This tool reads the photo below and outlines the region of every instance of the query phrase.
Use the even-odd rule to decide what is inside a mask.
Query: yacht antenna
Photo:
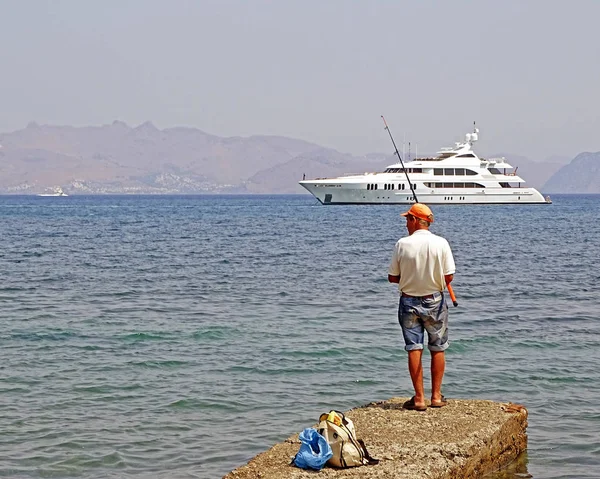
[[[406,139],[406,135],[404,131],[403,138],[403,148],[402,155],[404,158],[405,154],[405,149]]]
[[[418,200],[414,190],[414,188],[409,178],[408,174],[401,157],[396,146],[395,142],[393,138],[390,130],[387,124],[383,115],[381,115],[381,117],[384,123],[385,127],[384,129],[387,130],[388,133],[395,149],[395,152],[399,159],[402,166],[403,171],[404,171],[415,202],[418,202]]]

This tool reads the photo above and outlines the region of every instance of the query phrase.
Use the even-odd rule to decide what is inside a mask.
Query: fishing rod
[[[389,135],[395,149],[395,153],[398,157],[402,166],[403,171],[404,171],[410,188],[415,201],[415,202],[419,203],[416,195],[414,189],[413,185],[410,180],[402,159],[398,151],[397,147],[393,138],[391,132],[383,115],[381,115],[381,117],[384,123],[385,127]]]
[[[381,115],[383,122],[392,142],[395,149],[395,153],[398,157],[402,166],[402,168],[405,173],[410,188],[415,201],[418,203],[418,199],[415,193],[414,188],[408,174],[398,150],[390,130],[385,119],[383,115]],[[450,283],[447,283],[448,292],[455,308],[458,306],[458,303],[452,287]]]

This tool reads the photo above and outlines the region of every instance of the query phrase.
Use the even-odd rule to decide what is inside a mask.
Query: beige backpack
[[[371,457],[367,450],[363,441],[357,438],[353,422],[342,413],[338,411],[333,410],[328,413],[322,414],[319,418],[319,423],[316,430],[326,439],[332,449],[333,455],[328,461],[327,465],[340,468],[346,468],[370,464],[376,464],[380,461]]]

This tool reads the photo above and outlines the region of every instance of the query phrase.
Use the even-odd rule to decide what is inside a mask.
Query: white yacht
[[[64,197],[69,195],[64,192],[60,186],[53,188],[51,192],[47,192],[39,194],[37,195],[40,196],[60,196]]]
[[[414,194],[420,202],[432,205],[439,204],[542,204],[551,203],[549,196],[545,198],[535,188],[523,186],[525,180],[516,174],[516,170],[502,158],[494,158],[486,159],[478,157],[473,150],[473,145],[478,139],[479,130],[475,127],[473,132],[466,134],[465,141],[455,143],[455,147],[443,148],[433,158],[417,158],[404,164],[400,162],[387,166],[386,171],[330,178],[305,179],[298,182],[323,204],[409,204],[415,201],[407,176],[414,189]]]

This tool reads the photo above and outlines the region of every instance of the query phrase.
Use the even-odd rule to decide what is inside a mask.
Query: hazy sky
[[[421,153],[431,153],[464,137],[475,119],[481,131],[478,151],[484,154],[506,152],[541,160],[550,155],[574,156],[581,151],[600,151],[600,0],[440,0],[436,1],[406,0],[195,0],[0,0],[1,12],[0,39],[1,133],[23,128],[31,120],[42,124],[99,125],[118,119],[134,125],[150,120],[159,128],[188,125],[219,136],[280,135],[303,139],[350,153],[391,152],[392,147],[379,116],[384,114],[400,148],[405,134]]]

